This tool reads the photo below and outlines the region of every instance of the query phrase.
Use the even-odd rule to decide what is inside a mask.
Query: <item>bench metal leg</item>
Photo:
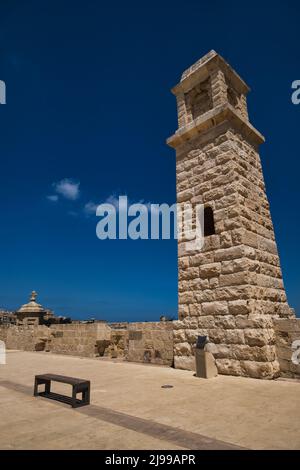
[[[76,402],[77,390],[76,386],[73,386],[72,393],[72,406],[73,408],[76,407]]]
[[[90,405],[90,390],[91,389],[87,388],[82,392],[82,399],[83,403],[88,405],[89,403]]]
[[[47,381],[46,383],[45,381],[45,393],[48,394],[50,393],[51,383],[51,381]]]
[[[90,404],[90,390],[89,386],[84,386],[86,387],[78,386],[80,387],[73,386],[72,401],[72,407],[75,408],[86,405]],[[82,398],[79,403],[77,400],[77,394],[80,393],[82,394]]]
[[[34,389],[34,396],[38,396],[38,388],[39,382],[37,378],[35,378]]]
[[[39,396],[40,393],[39,393],[38,389],[39,385],[45,385],[45,393],[48,394],[50,393],[51,385],[51,381],[49,380],[46,381],[46,380],[35,379],[34,388],[34,396]]]

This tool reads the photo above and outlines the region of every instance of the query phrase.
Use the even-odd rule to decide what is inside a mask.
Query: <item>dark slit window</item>
[[[213,212],[212,208],[208,206],[204,208],[204,235],[205,237],[216,234],[215,233],[215,228]]]

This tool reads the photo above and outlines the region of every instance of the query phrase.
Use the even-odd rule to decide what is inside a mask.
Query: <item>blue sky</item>
[[[58,1],[12,0],[0,2],[0,77],[7,85],[7,105],[0,105],[0,210],[0,307],[16,308],[27,300],[29,292],[34,288],[39,294],[39,301],[59,314],[81,318],[93,316],[110,320],[156,320],[161,314],[177,317],[177,260],[176,241],[99,241],[95,234],[97,218],[85,215],[84,206],[90,202],[100,202],[116,194],[127,194],[130,200],[175,203],[175,154],[164,142],[177,128],[176,102],[169,89],[178,82],[182,71],[210,50],[215,49],[232,65],[252,88],[248,101],[251,122],[267,137],[261,153],[264,172],[289,303],[300,311],[299,287],[300,241],[299,203],[300,197],[299,170],[299,139],[300,107],[291,103],[291,83],[300,77],[299,24],[300,5],[297,1],[250,2],[159,1],[143,2]],[[66,178],[80,184],[71,198],[55,185]],[[57,202],[46,197],[59,194]]]

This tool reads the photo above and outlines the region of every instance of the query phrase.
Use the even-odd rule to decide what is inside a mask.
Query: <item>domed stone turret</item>
[[[46,309],[41,305],[36,302],[37,294],[35,291],[32,291],[29,302],[26,304],[22,305],[20,309],[16,311],[17,319],[17,323],[20,325],[34,325],[43,324],[45,319],[49,317],[50,314],[48,309]]]
[[[39,312],[43,312],[44,310],[42,306],[36,302],[37,294],[35,291],[32,291],[29,303],[22,305],[20,309],[19,308],[18,313],[26,313]]]

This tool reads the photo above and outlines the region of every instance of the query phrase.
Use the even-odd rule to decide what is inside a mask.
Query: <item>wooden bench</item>
[[[90,404],[90,381],[82,379],[72,377],[64,376],[53,374],[43,374],[35,376],[34,391],[34,396],[42,396],[69,404],[74,408]],[[53,381],[72,385],[72,397],[67,396],[51,392],[51,382]],[[41,384],[45,385],[45,390],[39,393],[38,388]],[[77,394],[82,392],[82,400],[77,399]]]

